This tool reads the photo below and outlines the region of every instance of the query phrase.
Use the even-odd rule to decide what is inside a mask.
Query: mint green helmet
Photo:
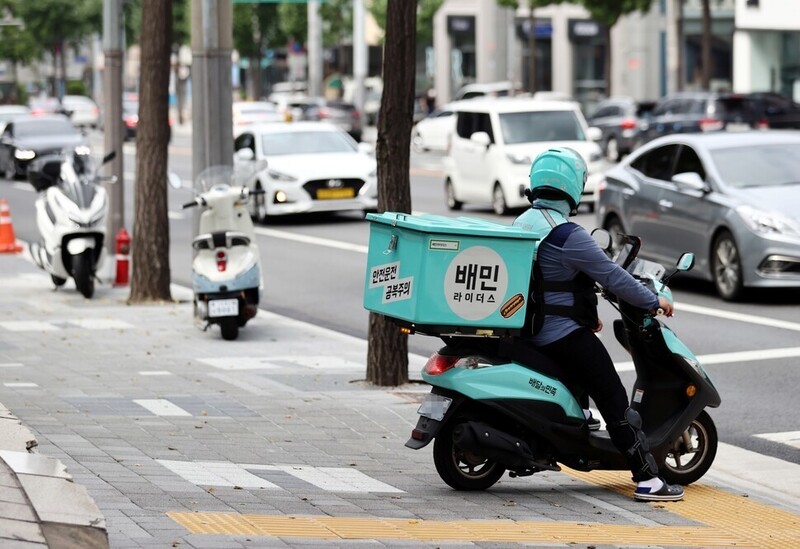
[[[546,150],[538,155],[532,163],[530,174],[530,189],[526,194],[531,202],[537,198],[545,198],[566,200],[574,213],[580,203],[587,178],[587,168],[585,162],[579,153],[569,147],[560,147]]]

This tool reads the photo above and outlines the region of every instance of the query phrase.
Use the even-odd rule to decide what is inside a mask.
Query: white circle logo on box
[[[496,311],[507,291],[508,281],[508,272],[502,257],[492,249],[484,246],[474,246],[464,250],[456,255],[450,265],[445,276],[444,288],[447,304],[454,313],[463,319],[473,321],[484,319]]]

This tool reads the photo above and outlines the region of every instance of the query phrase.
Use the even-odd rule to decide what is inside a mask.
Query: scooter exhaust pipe
[[[471,421],[457,425],[453,432],[454,443],[461,448],[497,462],[509,469],[529,469],[533,468],[542,469],[544,464],[536,462],[531,448],[524,440],[494,428],[484,423]]]

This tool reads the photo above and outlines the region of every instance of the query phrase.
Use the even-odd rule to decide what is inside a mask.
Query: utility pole
[[[232,0],[192,0],[191,8],[192,80],[192,141],[193,179],[206,168],[216,165],[231,165],[233,160],[232,109]],[[196,210],[193,217],[193,228],[196,233],[199,219]]]
[[[353,0],[353,61],[355,86],[355,106],[358,111],[363,114],[365,99],[365,81],[368,70],[368,53],[365,32],[365,9],[364,0]]]
[[[315,97],[322,96],[323,65],[322,50],[322,30],[319,12],[319,0],[308,0],[307,8],[308,30],[308,92],[310,96]]]
[[[122,99],[122,73],[124,49],[124,36],[122,0],[104,0],[103,11],[103,36],[104,58],[103,86],[104,104],[104,149],[106,153],[114,151],[116,156],[105,168],[105,175],[116,176],[116,183],[104,183],[109,201],[109,216],[107,226],[106,250],[110,258],[115,256],[115,238],[120,229],[124,228],[124,193]]]

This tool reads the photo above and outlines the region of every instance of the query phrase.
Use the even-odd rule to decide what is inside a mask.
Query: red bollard
[[[116,274],[114,286],[126,286],[129,282],[129,259],[131,240],[129,233],[122,227],[116,237],[115,243],[116,247]]]

